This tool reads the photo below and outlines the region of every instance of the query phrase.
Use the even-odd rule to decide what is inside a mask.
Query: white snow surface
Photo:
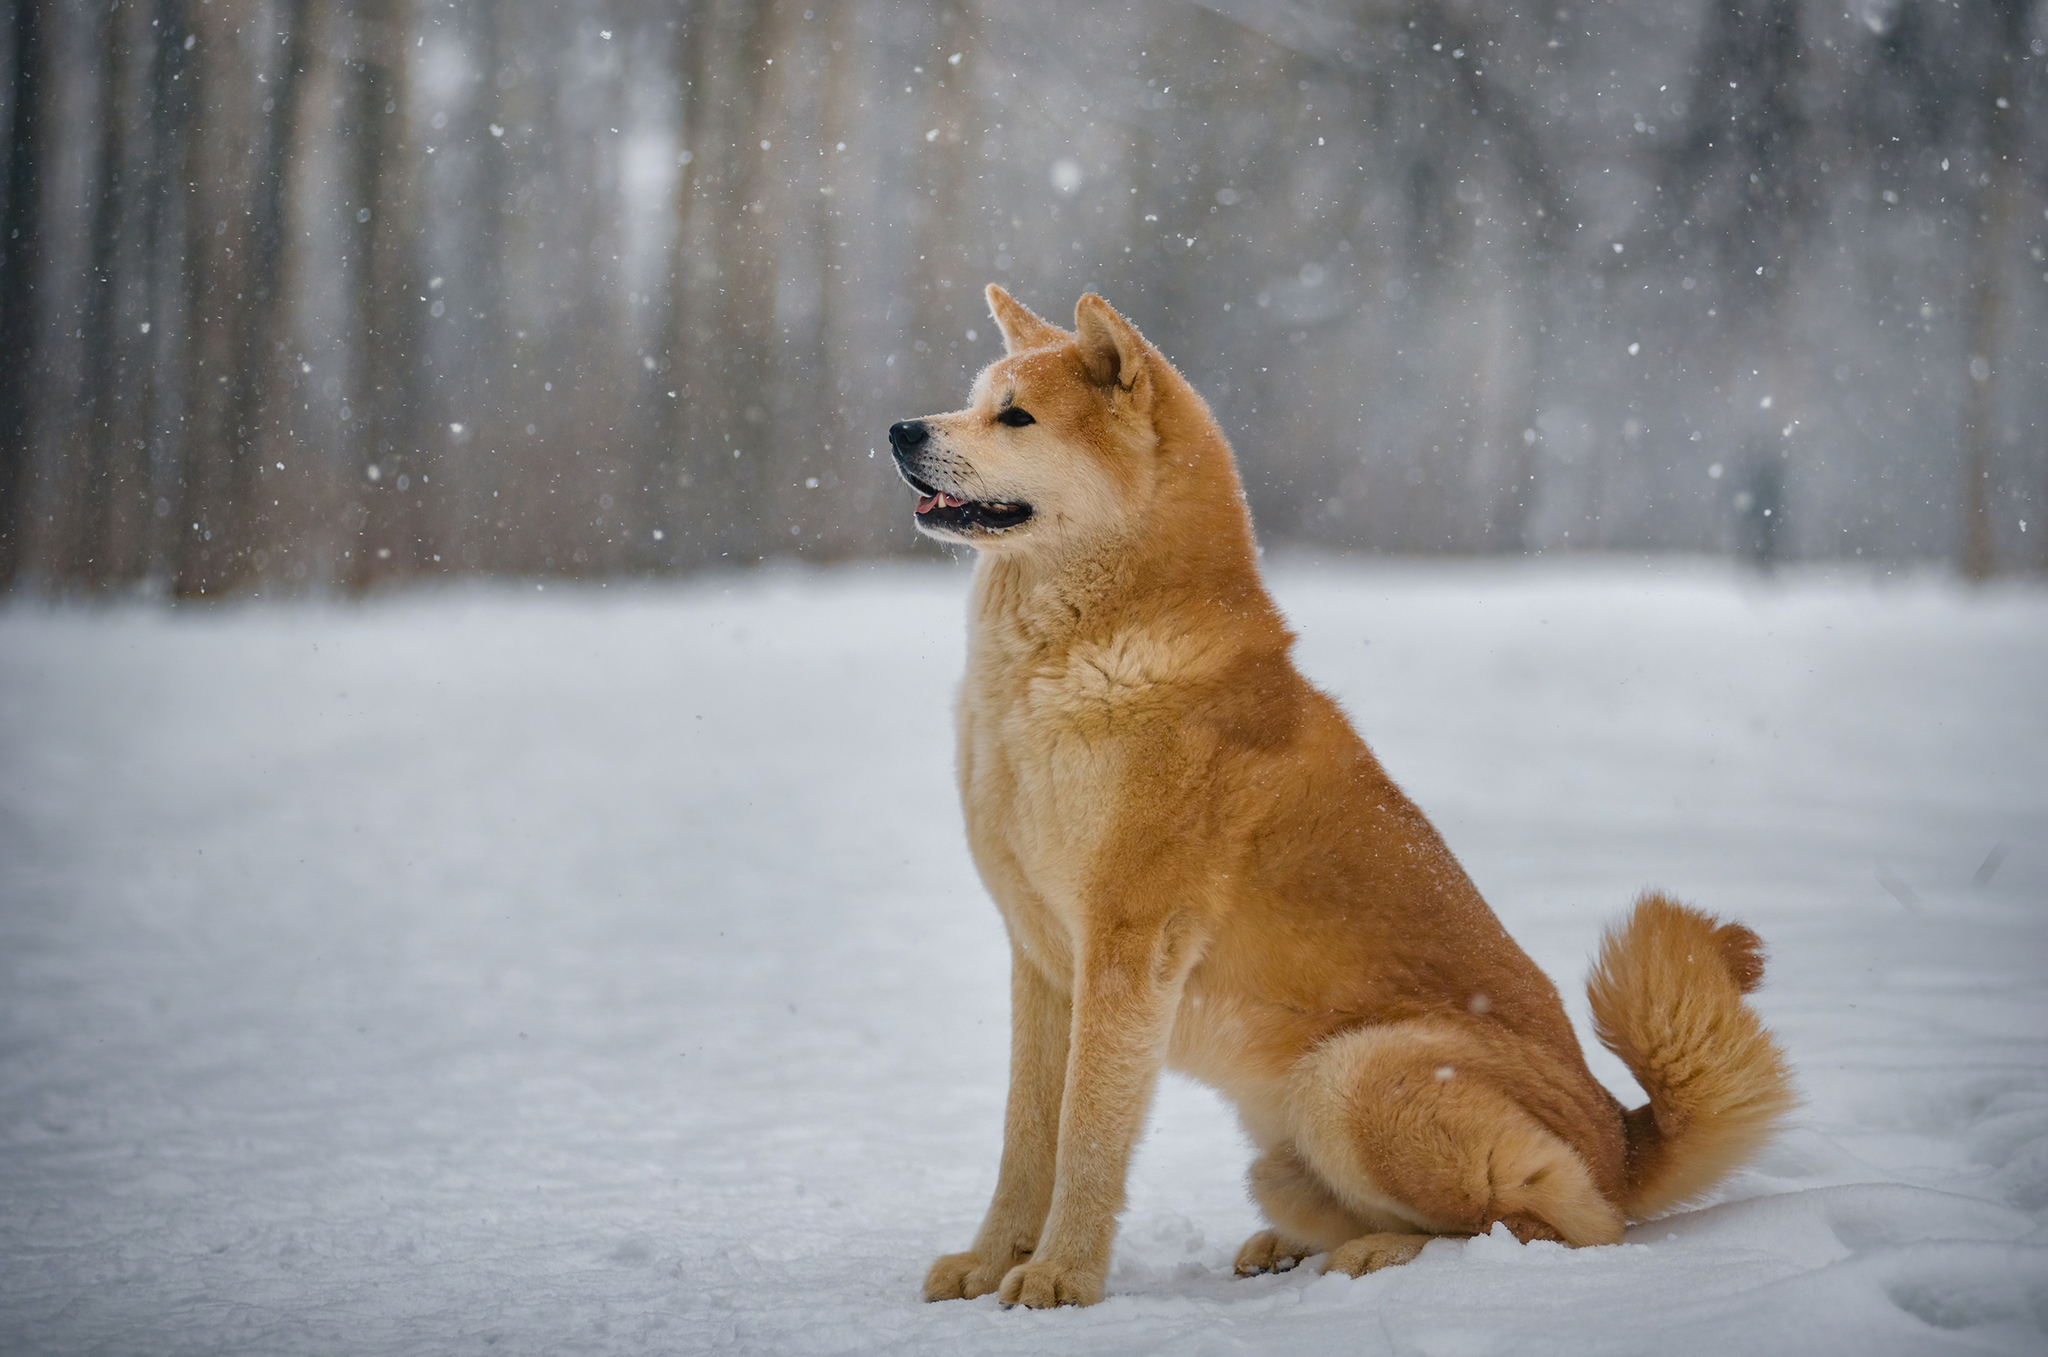
[[[962,666],[965,573],[951,566],[765,572],[653,587],[475,587],[332,605],[0,610],[0,1350],[12,1354],[754,1353],[1933,1354],[2048,1351],[2048,591],[1802,570],[1763,583],[1710,563],[1607,561],[1518,566],[1291,562],[1270,572],[1310,675],[1341,698],[1388,767],[1435,819],[1512,932],[1562,986],[1587,1038],[1581,980],[1599,931],[1647,884],[1757,926],[1773,955],[1757,1004],[1790,1051],[1807,1102],[1789,1133],[1710,1206],[1633,1228],[1622,1245],[1578,1251],[1495,1236],[1434,1242],[1415,1263],[1363,1278],[1230,1275],[1234,1249],[1259,1223],[1241,1185],[1248,1149],[1225,1103],[1183,1079],[1163,1080],[1133,1176],[1105,1303],[1050,1313],[918,1300],[929,1261],[968,1244],[994,1179],[1005,1083],[1007,946],[966,854],[952,782],[951,698]],[[1593,1067],[1629,1100],[1639,1093],[1600,1051]]]

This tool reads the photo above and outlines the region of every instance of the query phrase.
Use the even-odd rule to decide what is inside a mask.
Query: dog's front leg
[[[1094,1304],[1102,1295],[1130,1157],[1141,1130],[1186,975],[1200,949],[1193,917],[1177,912],[1157,922],[1121,921],[1094,929],[1082,942],[1077,959],[1071,1040],[1060,1112],[1055,1179],[1050,1210],[1031,1260],[1014,1267],[1001,1281],[999,1300],[1034,1307]]]
[[[1062,1090],[1067,1076],[1071,1006],[1067,999],[1013,946],[1012,993],[1012,1050],[1003,1147],[997,1186],[982,1226],[969,1252],[943,1256],[929,1269],[923,1293],[927,1301],[977,1297],[995,1290],[1012,1267],[1032,1255],[1053,1197]]]

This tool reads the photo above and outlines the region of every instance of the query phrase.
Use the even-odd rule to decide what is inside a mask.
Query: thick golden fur
[[[933,1300],[997,1292],[1005,1304],[1089,1304],[1101,1298],[1128,1164],[1162,1063],[1210,1083],[1233,1101],[1257,1150],[1250,1190],[1273,1227],[1245,1243],[1238,1270],[1257,1272],[1328,1250],[1330,1268],[1354,1274],[1409,1259],[1431,1235],[1481,1233],[1502,1220],[1519,1236],[1584,1245],[1619,1241],[1624,1223],[1700,1194],[1757,1148],[1792,1101],[1784,1060],[1741,997],[1762,974],[1756,936],[1654,895],[1606,943],[1592,990],[1602,1038],[1629,1063],[1652,1102],[1629,1113],[1589,1074],[1554,987],[1507,935],[1428,821],[1384,772],[1333,701],[1303,680],[1290,661],[1292,638],[1260,580],[1251,528],[1230,449],[1202,400],[1166,360],[1098,296],[1082,297],[1073,333],[1050,325],[992,286],[987,293],[1008,353],[979,376],[968,408],[918,422],[896,452],[906,475],[948,499],[1031,509],[1021,526],[934,531],[977,546],[968,666],[957,709],[958,775],[973,856],[1013,942],[1011,1086],[997,1188],[972,1249],[935,1262],[924,1291]]]
[[[1699,1197],[1757,1150],[1792,1104],[1789,1069],[1771,1036],[1741,997],[1762,982],[1762,943],[1754,932],[1738,924],[1722,924],[1657,894],[1644,895],[1625,932],[1608,931],[1588,988],[1598,1036],[1625,1063],[1652,1101],[1628,1113],[1627,1199],[1632,1216],[1651,1217]],[[1718,958],[1722,966],[1696,964],[1695,957]]]

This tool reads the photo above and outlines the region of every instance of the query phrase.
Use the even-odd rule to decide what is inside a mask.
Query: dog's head
[[[1158,437],[1152,414],[1168,372],[1164,361],[1130,324],[1094,293],[1079,299],[1072,333],[1053,326],[991,284],[986,298],[1005,342],[1006,355],[979,374],[966,409],[895,424],[889,434],[899,474],[917,492],[916,527],[928,535],[994,552],[1082,546],[1128,533],[1151,508],[1159,484]]]

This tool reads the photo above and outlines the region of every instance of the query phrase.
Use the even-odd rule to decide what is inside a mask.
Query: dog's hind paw
[[[1317,1250],[1309,1246],[1297,1244],[1269,1229],[1252,1235],[1237,1252],[1234,1269],[1238,1276],[1245,1277],[1271,1272],[1283,1272],[1291,1269]]]
[[[1433,1236],[1415,1234],[1373,1233],[1355,1238],[1333,1250],[1323,1269],[1324,1273],[1336,1272],[1355,1277],[1386,1267],[1407,1263],[1417,1256]]]
[[[941,1257],[929,1269],[924,1285],[923,1298],[929,1302],[956,1299],[972,1299],[995,1291],[1016,1261],[1007,1257],[993,1261],[985,1261],[976,1253],[966,1252]]]

